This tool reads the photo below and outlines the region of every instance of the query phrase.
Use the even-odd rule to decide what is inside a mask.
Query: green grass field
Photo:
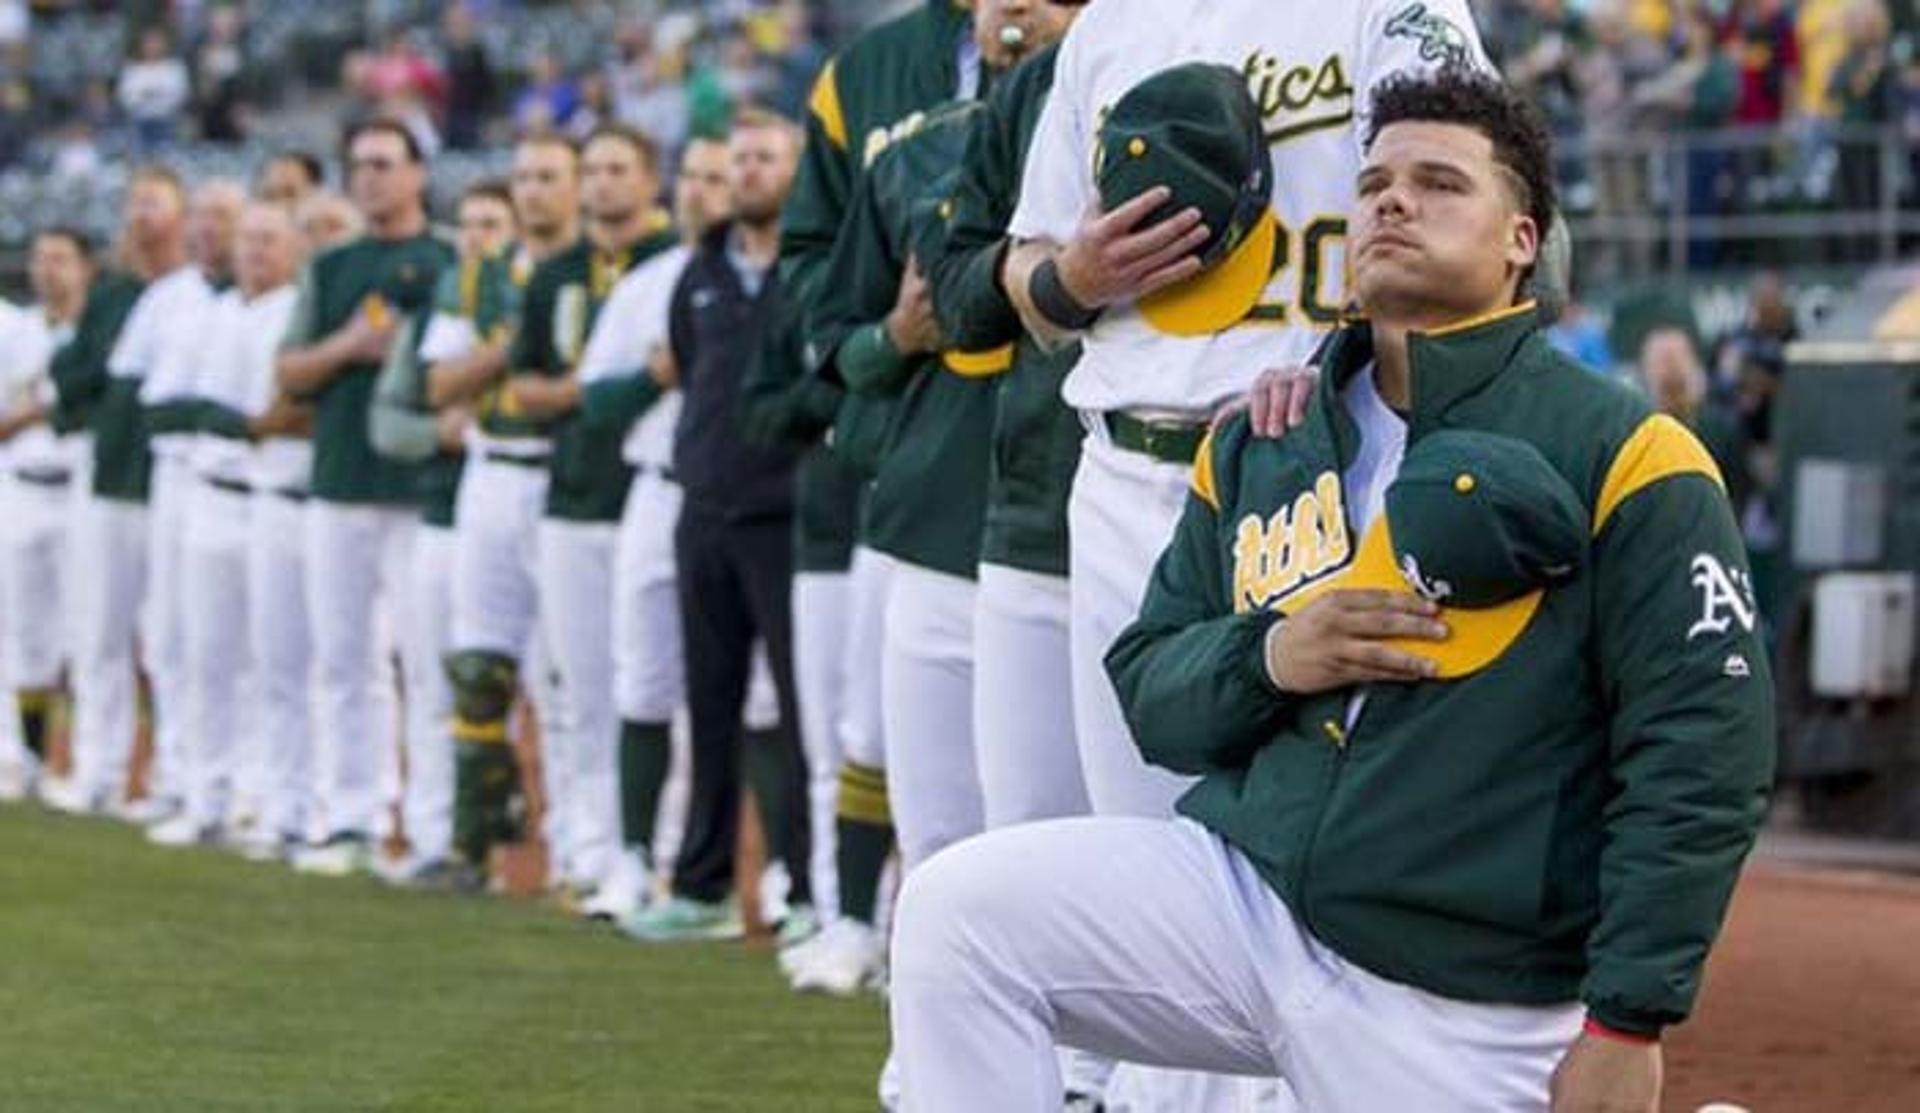
[[[0,1111],[408,1110],[870,1111],[886,1025],[881,1002],[800,998],[788,992],[768,951],[736,944],[645,948],[532,903],[388,891],[370,879],[304,879],[284,867],[252,865],[222,851],[150,849],[136,831],[112,822],[68,819],[20,805],[0,807]]]

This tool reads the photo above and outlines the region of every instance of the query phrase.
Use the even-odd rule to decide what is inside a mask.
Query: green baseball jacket
[[[1352,689],[1305,697],[1279,692],[1268,679],[1261,646],[1292,595],[1343,569],[1354,536],[1338,485],[1359,438],[1337,392],[1372,357],[1366,325],[1349,326],[1333,341],[1307,424],[1278,441],[1251,438],[1244,416],[1230,421],[1202,448],[1185,517],[1154,572],[1140,618],[1115,643],[1106,660],[1138,745],[1150,762],[1201,778],[1178,808],[1240,848],[1314,936],[1373,973],[1460,1000],[1533,1004],[1581,1000],[1602,1024],[1648,1034],[1687,1016],[1740,866],[1762,818],[1774,762],[1773,692],[1738,530],[1710,458],[1681,426],[1552,350],[1536,330],[1531,304],[1481,322],[1412,338],[1409,445],[1442,428],[1502,433],[1530,444],[1566,479],[1591,514],[1591,546],[1575,578],[1549,590],[1520,637],[1485,669],[1457,680],[1367,687],[1358,720],[1345,727]]]
[[[151,467],[138,397],[139,381],[116,382],[107,372],[107,362],[120,332],[146,285],[142,280],[122,272],[104,272],[90,284],[86,304],[71,340],[53,355],[48,371],[56,389],[56,403],[49,423],[61,434],[87,429],[94,436],[92,492],[99,497],[136,502],[146,501]]]
[[[967,140],[943,248],[927,267],[944,336],[959,350],[984,351],[1010,344],[1015,346],[1009,371],[996,379],[994,424],[980,561],[1064,577],[1068,566],[1066,505],[1083,433],[1078,417],[1060,398],[1061,385],[1079,356],[1078,344],[1047,353],[1029,338],[998,280],[1008,225],[1018,199],[1028,146],[1053,81],[1057,45],[1033,56],[993,86]]]
[[[569,374],[577,364],[598,313],[617,282],[631,267],[679,242],[676,233],[663,224],[616,257],[600,256],[585,238],[539,264],[528,282],[508,360],[511,375],[531,373],[559,377]],[[587,421],[578,410],[549,424],[554,442],[545,514],[556,519],[586,522],[618,522],[635,469],[621,457],[625,430]]]
[[[432,234],[385,242],[365,236],[313,258],[303,275],[284,346],[308,346],[335,332],[375,297],[393,314],[410,316],[426,310],[442,271],[457,263],[452,246]],[[374,451],[368,435],[368,414],[380,365],[370,361],[348,366],[315,394],[313,497],[336,502],[403,504],[417,500],[417,478],[413,467],[384,458]]]
[[[954,102],[924,115],[918,127],[902,133],[879,155],[860,184],[828,266],[836,281],[818,293],[808,331],[829,355],[821,371],[846,383],[853,406],[844,405],[835,427],[835,444],[856,461],[876,464],[862,528],[862,543],[916,565],[971,579],[976,573],[985,504],[996,373],[1006,366],[1007,353],[981,357],[966,353],[906,357],[894,350],[881,321],[893,305],[909,257],[933,258],[943,237],[951,192],[972,120],[980,113],[980,102]],[[884,445],[876,458],[863,446]]]

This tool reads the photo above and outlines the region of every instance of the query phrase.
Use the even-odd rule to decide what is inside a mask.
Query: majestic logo
[[[1353,90],[1339,55],[1330,55],[1319,63],[1287,65],[1280,58],[1256,49],[1249,53],[1241,66],[1251,97],[1262,115],[1267,142],[1273,145],[1304,134],[1350,123],[1353,111]]]
[[[1701,593],[1702,614],[1687,631],[1687,640],[1691,641],[1702,634],[1724,634],[1736,623],[1743,632],[1751,632],[1755,626],[1756,614],[1752,585],[1745,571],[1736,567],[1730,570],[1716,557],[1706,552],[1695,555],[1690,565],[1690,581]]]
[[[1386,37],[1410,39],[1418,44],[1420,58],[1423,62],[1453,65],[1464,63],[1468,57],[1468,40],[1463,32],[1445,17],[1430,12],[1424,2],[1408,4],[1388,20],[1384,32]]]
[[[1748,678],[1751,674],[1751,667],[1746,657],[1738,653],[1728,654],[1723,664],[1723,675],[1729,678]]]
[[[1415,554],[1409,553],[1403,556],[1400,568],[1403,577],[1418,594],[1434,603],[1442,603],[1453,595],[1453,589],[1449,581],[1438,579],[1430,580],[1423,575]]]
[[[1233,553],[1233,600],[1236,612],[1247,612],[1273,605],[1311,581],[1344,566],[1352,552],[1338,476],[1330,471],[1322,473],[1311,487],[1271,515],[1247,514],[1237,525]]]

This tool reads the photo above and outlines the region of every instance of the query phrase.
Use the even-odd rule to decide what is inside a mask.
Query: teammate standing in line
[[[791,188],[801,140],[798,126],[776,115],[743,111],[734,120],[729,140],[733,218],[711,229],[683,270],[670,299],[667,349],[659,355],[659,380],[680,383],[684,399],[674,438],[674,469],[686,491],[674,539],[692,738],[693,772],[687,822],[668,898],[621,923],[628,935],[648,942],[736,937],[743,929],[732,894],[742,767],[759,806],[769,860],[784,862],[791,909],[808,904],[804,782],[791,663],[791,553],[793,454],[745,443],[741,435],[741,386],[755,358],[794,359],[796,339],[775,268],[781,210]],[[758,643],[763,642],[781,713],[775,730],[742,735],[741,727]]]
[[[36,233],[29,250],[28,272],[35,303],[14,313],[4,333],[4,364],[0,366],[0,481],[9,529],[0,545],[0,654],[5,656],[0,672],[14,689],[22,747],[9,764],[0,756],[0,800],[19,799],[35,790],[45,761],[49,712],[60,695],[61,669],[71,658],[74,586],[68,571],[77,482],[84,477],[80,456],[88,449],[82,433],[56,430],[52,419],[57,398],[49,372],[52,354],[71,340],[85,305],[94,268],[89,247],[82,233],[56,227]]]
[[[519,411],[502,386],[526,285],[537,266],[573,245],[579,237],[579,167],[577,151],[564,139],[544,136],[526,138],[515,149],[509,185],[519,236],[515,244],[473,267],[471,315],[437,311],[421,341],[420,358],[428,363],[428,401],[435,409],[468,408],[476,415],[468,436],[469,459],[456,497],[451,644],[443,665],[453,687],[454,713],[450,730],[455,758],[454,848],[465,884],[484,878],[493,846],[511,837],[510,804],[518,779],[508,731],[517,688],[531,693],[545,732],[558,712],[541,661],[537,623],[540,519],[547,498],[552,441],[544,424]],[[550,806],[545,821],[548,846],[558,846],[560,814]],[[560,771],[556,763],[541,762],[549,788]]]
[[[545,733],[544,761],[556,764],[560,789],[548,802],[558,814],[559,841],[550,847],[549,879],[574,898],[590,894],[608,877],[622,844],[611,614],[615,537],[634,471],[622,458],[624,430],[599,428],[579,416],[580,384],[575,372],[598,314],[620,278],[635,266],[677,244],[668,216],[659,206],[658,151],[644,134],[607,124],[589,136],[580,151],[584,236],[537,269],[527,288],[510,354],[505,397],[521,414],[550,425],[553,454],[539,540],[540,623],[558,680],[560,714]]]
[[[67,779],[43,783],[43,798],[58,811],[88,813],[106,809],[125,816],[136,721],[136,670],[134,646],[145,586],[148,459],[139,420],[136,383],[117,383],[108,372],[108,358],[146,286],[186,266],[185,191],[177,176],[163,167],[145,166],[132,173],[125,198],[123,244],[128,272],[107,271],[93,281],[73,339],[56,353],[50,370],[59,397],[52,418],[55,429],[85,429],[91,440],[88,493],[78,518],[68,563],[74,595],[74,714],[71,770]]]
[[[683,783],[688,762],[684,734],[676,743],[673,721],[687,700],[673,536],[684,496],[670,464],[681,399],[671,382],[654,377],[653,356],[666,345],[670,294],[703,235],[732,214],[728,145],[696,137],[685,146],[675,184],[674,216],[680,242],[635,267],[617,284],[598,316],[579,365],[582,418],[597,428],[624,433],[622,456],[636,470],[621,517],[613,570],[614,699],[620,722],[618,767],[623,849],[605,883],[582,910],[588,915],[617,922],[633,917],[652,897],[657,872],[671,864],[684,824],[684,807],[662,814],[661,805],[674,767]],[[747,729],[766,729],[777,723],[777,710],[763,661],[757,664],[746,713]]]
[[[286,150],[273,155],[260,167],[255,186],[255,194],[262,200],[286,204],[292,212],[321,190],[324,184],[324,169],[318,156],[304,150]]]
[[[293,431],[305,423],[304,409],[281,398],[276,406],[272,359],[293,306],[301,243],[289,206],[255,201],[240,213],[234,247],[234,286],[217,295],[210,315],[199,322],[199,360],[186,387],[157,414],[172,430],[191,430],[184,497],[180,581],[186,728],[190,738],[187,789],[181,814],[148,830],[149,840],[163,846],[189,846],[229,837],[249,847],[265,843],[254,830],[265,830],[278,849],[278,825],[260,824],[261,814],[285,807],[268,796],[288,786],[269,782],[270,753],[250,714],[257,705],[242,695],[255,676],[242,632],[249,629],[251,604],[247,579],[252,443],[256,437]]]
[[[368,425],[371,443],[384,456],[420,468],[423,506],[412,566],[415,654],[420,661],[442,662],[451,649],[456,507],[472,410],[459,404],[434,411],[428,400],[428,335],[438,326],[445,341],[445,320],[472,322],[479,308],[482,267],[509,247],[517,230],[511,196],[503,183],[481,182],[464,190],[456,209],[457,266],[442,273],[430,312],[415,316],[392,350],[376,384]],[[401,811],[409,850],[404,860],[380,862],[381,878],[400,884],[477,888],[482,876],[452,855],[456,762],[447,727],[453,715],[452,687],[444,668],[433,668],[424,679],[419,700],[408,703],[407,774]]]
[[[336,876],[370,866],[379,799],[381,746],[392,746],[391,686],[382,683],[378,645],[411,627],[406,597],[416,494],[412,470],[383,460],[374,453],[367,436],[368,409],[375,379],[403,315],[425,311],[440,271],[452,263],[452,248],[431,234],[424,209],[426,168],[411,132],[387,120],[373,120],[350,131],[346,147],[349,188],[367,223],[365,235],[310,262],[277,364],[278,386],[295,397],[315,403],[313,475],[307,513],[307,580],[320,705],[317,774],[325,838],[296,857],[297,869]],[[417,690],[404,676],[434,663],[403,659],[401,688]],[[383,611],[388,639],[376,637]]]
[[[188,213],[189,254],[194,262],[143,293],[109,359],[109,372],[137,384],[142,423],[151,457],[146,602],[148,620],[141,642],[142,659],[150,680],[154,746],[150,780],[150,821],[170,824],[166,839],[179,837],[179,817],[216,775],[193,728],[186,665],[183,556],[189,505],[196,482],[191,460],[195,440],[189,396],[203,358],[203,330],[221,293],[231,285],[234,230],[246,196],[238,182],[216,178],[193,190]]]

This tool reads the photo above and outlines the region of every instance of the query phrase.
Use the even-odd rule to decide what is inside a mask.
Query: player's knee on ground
[[[454,736],[460,742],[507,742],[507,726],[517,684],[517,662],[508,655],[486,651],[457,651],[445,657],[445,670],[454,694]]]

